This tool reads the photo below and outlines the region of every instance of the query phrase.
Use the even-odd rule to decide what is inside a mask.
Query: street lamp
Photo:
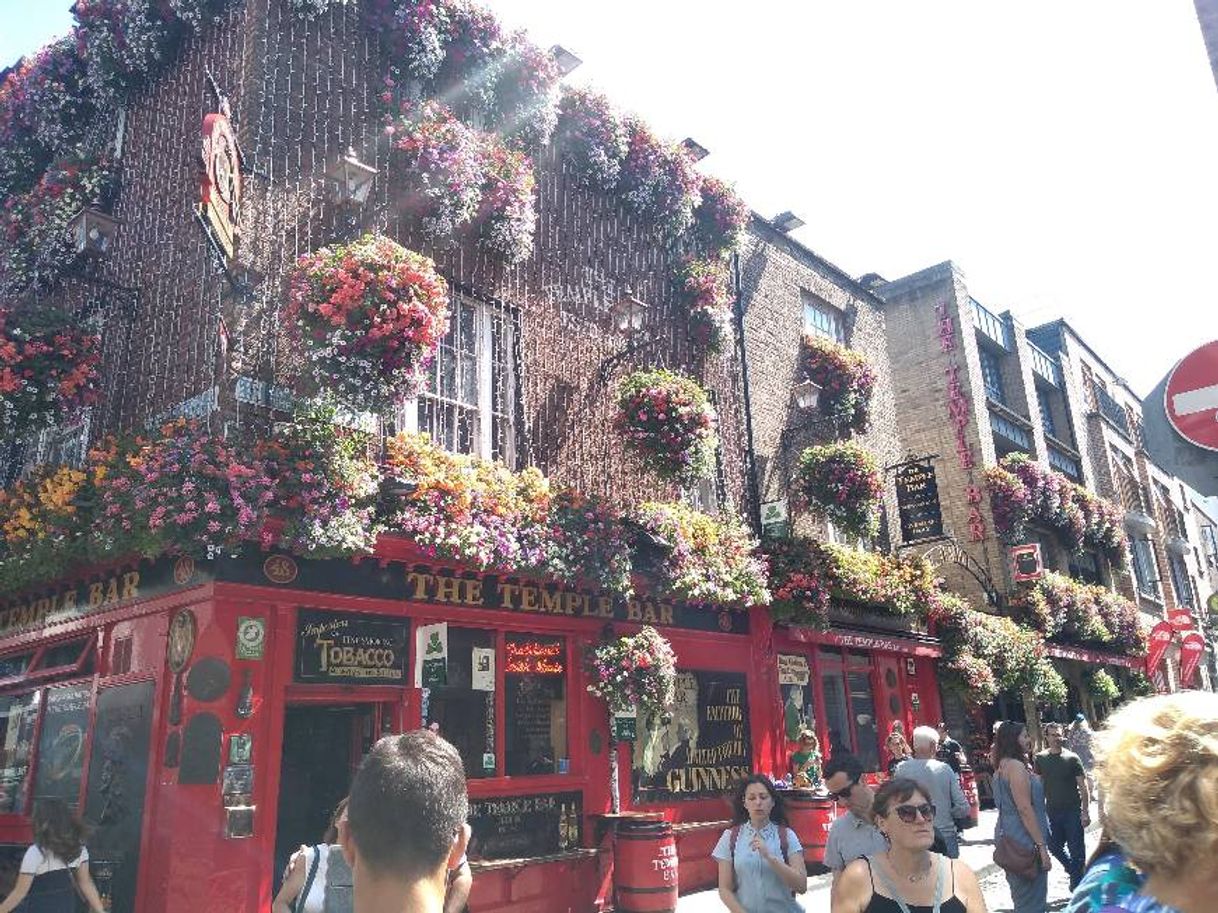
[[[349,147],[346,153],[325,172],[330,200],[341,206],[360,207],[365,203],[369,195],[373,180],[378,170],[362,162],[357,156],[353,148]]]
[[[680,144],[686,151],[694,162],[698,162],[709,156],[709,150],[703,146],[691,137],[686,137]]]
[[[805,412],[814,410],[817,408],[822,387],[811,380],[805,380],[792,387],[792,397],[798,409]]]
[[[577,56],[560,45],[554,44],[550,50],[561,78],[567,76],[582,64],[582,60]]]
[[[780,233],[787,234],[803,226],[806,223],[791,211],[784,211],[771,220],[771,223]]]
[[[102,257],[108,253],[121,223],[113,217],[94,208],[86,207],[71,218],[68,224],[68,231],[75,253],[79,256]]]
[[[615,302],[609,313],[618,332],[628,337],[642,328],[649,308],[647,304],[637,298],[631,290],[626,290],[625,296]]]

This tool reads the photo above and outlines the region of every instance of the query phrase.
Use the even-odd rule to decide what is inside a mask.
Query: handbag
[[[993,858],[994,863],[1012,875],[1028,880],[1035,880],[1042,873],[1041,856],[1035,847],[1027,848],[1007,835],[1001,834],[996,837]]]

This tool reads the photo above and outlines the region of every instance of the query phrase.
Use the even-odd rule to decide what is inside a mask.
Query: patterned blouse
[[[1176,908],[1167,906],[1140,891],[1145,881],[1145,875],[1132,866],[1118,848],[1101,855],[1087,871],[1063,913],[1178,913]]]

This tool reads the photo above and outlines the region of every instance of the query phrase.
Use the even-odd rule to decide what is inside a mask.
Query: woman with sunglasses
[[[802,913],[793,895],[807,891],[807,876],[802,846],[794,830],[789,826],[780,795],[766,776],[754,773],[739,784],[733,800],[734,824],[722,834],[712,853],[718,865],[718,893],[725,907],[732,913]]]
[[[975,873],[964,863],[930,851],[934,838],[934,806],[916,781],[908,778],[893,778],[875,793],[872,809],[875,823],[890,844],[886,852],[857,859],[846,868],[834,891],[831,913],[986,913],[986,906]]]
[[[1039,777],[1032,772],[1029,758],[1031,742],[1024,724],[1013,721],[1003,721],[996,727],[993,754],[995,769],[992,784],[998,816],[994,839],[1006,837],[1027,851],[1032,850],[1038,859],[1039,872],[1032,879],[1007,869],[1005,873],[1012,897],[1013,913],[1044,913],[1047,901],[1048,877],[1051,861],[1046,844],[1049,827],[1043,786]]]

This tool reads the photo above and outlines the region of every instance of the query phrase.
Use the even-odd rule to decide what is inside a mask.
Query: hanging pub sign
[[[295,677],[297,682],[318,683],[346,683],[406,685],[406,663],[408,643],[408,622],[346,613],[301,610],[298,614],[297,625]]]
[[[902,538],[906,544],[943,537],[943,522],[935,471],[931,463],[915,462],[900,467],[895,473],[895,486]]]
[[[1152,629],[1149,636],[1149,645],[1146,663],[1148,673],[1153,675],[1160,664],[1173,637],[1174,630],[1168,621],[1160,621]]]
[[[1181,641],[1180,652],[1180,688],[1185,689],[1190,687],[1205,648],[1205,642],[1203,637],[1199,632],[1193,631],[1184,635]]]
[[[684,671],[677,674],[675,702],[671,713],[660,719],[649,715],[639,717],[633,774],[636,802],[647,802],[721,796],[741,778],[752,773],[751,740],[749,726],[746,678],[742,673],[702,671]]]
[[[209,237],[226,263],[233,258],[238,231],[237,227],[241,193],[240,160],[236,138],[229,119],[227,104],[221,103],[221,112],[205,114],[202,125],[200,194],[197,213]]]
[[[1013,581],[1018,582],[1025,582],[1037,580],[1043,577],[1044,573],[1040,543],[1026,543],[1011,547],[1010,551]]]

